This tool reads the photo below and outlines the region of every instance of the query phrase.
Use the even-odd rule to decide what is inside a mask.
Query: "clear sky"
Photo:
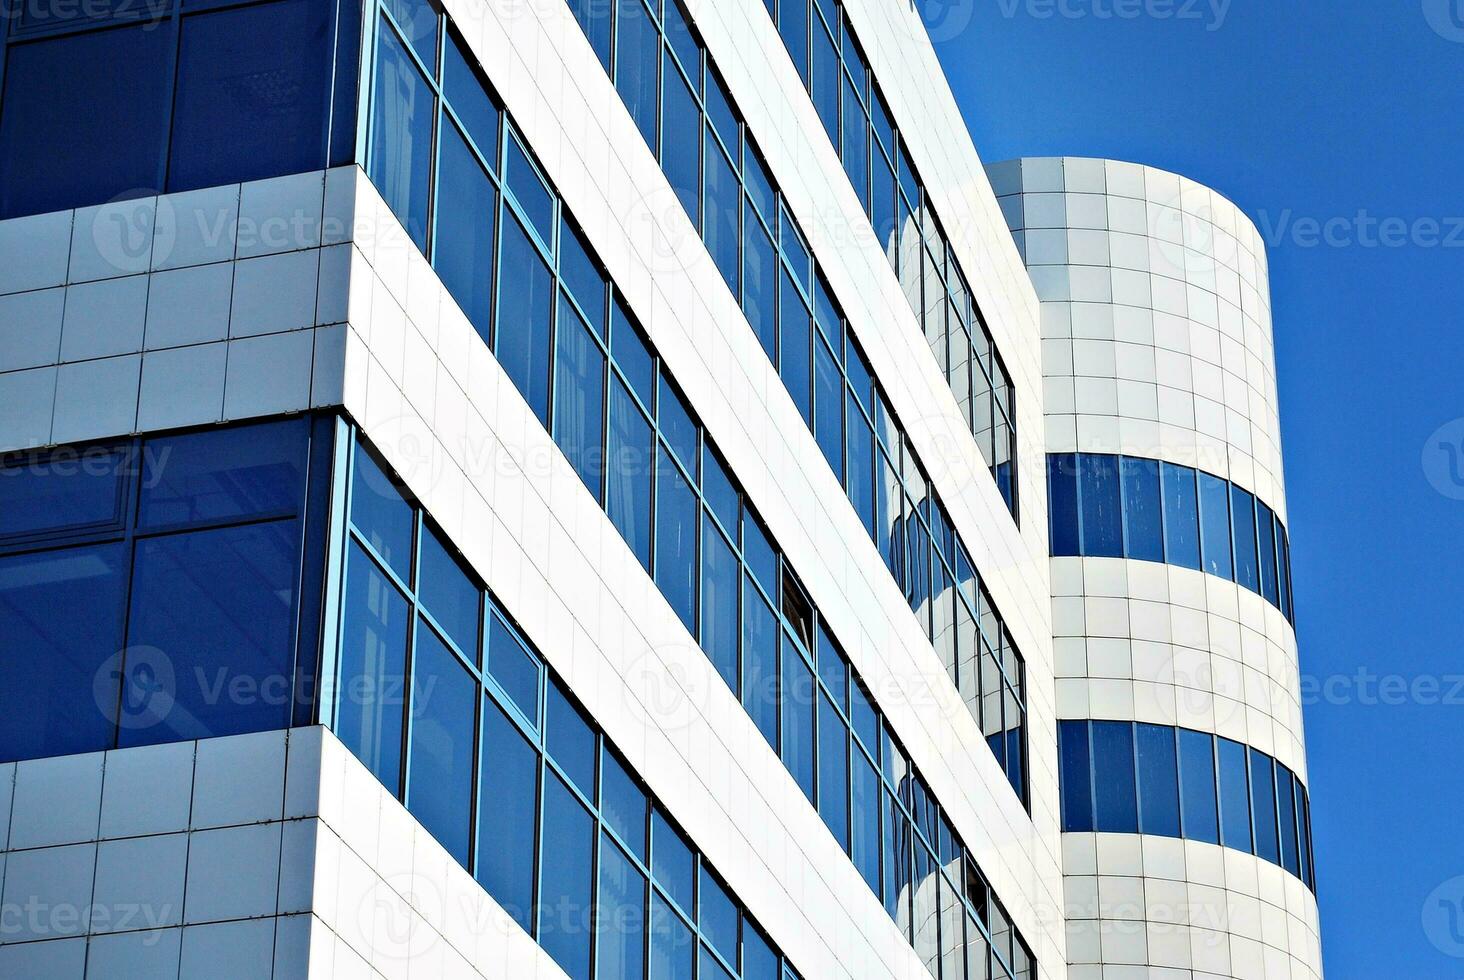
[[[1238,202],[1268,237],[1302,664],[1309,691],[1306,718],[1327,977],[1464,978],[1464,878],[1464,817],[1464,529],[1464,421],[1438,435],[1464,408],[1464,0],[1122,0],[918,0],[981,156],[988,162],[1026,155],[1084,155],[1138,161],[1185,174]],[[1462,903],[1453,930],[1441,898]],[[1446,440],[1461,459],[1453,471]]]

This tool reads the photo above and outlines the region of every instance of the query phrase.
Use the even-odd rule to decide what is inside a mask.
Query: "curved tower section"
[[[1312,978],[1322,975],[1315,884],[1266,257],[1258,229],[1232,202],[1184,177],[1131,163],[1079,158],[1030,158],[993,165],[989,175],[1041,300],[1045,414],[1068,961],[1072,978],[1163,977]]]

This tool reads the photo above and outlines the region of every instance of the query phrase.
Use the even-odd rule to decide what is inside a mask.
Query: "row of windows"
[[[1064,832],[1140,833],[1202,841],[1248,852],[1286,869],[1315,891],[1308,791],[1298,777],[1276,759],[1238,742],[1198,731],[1141,723],[1093,721],[1064,721],[1059,724],[1062,824]]]
[[[345,0],[276,0],[225,7],[226,0],[194,0],[160,10],[120,1],[114,4],[28,2],[19,5],[25,16],[9,18],[10,36],[0,53],[0,218],[97,204],[114,199],[193,189],[319,169],[353,159],[359,5]]]
[[[358,443],[349,488],[349,525],[333,730],[569,976],[578,980],[720,980],[797,980],[796,973],[706,860],[683,835],[496,602],[460,564],[440,536]]]
[[[1013,514],[1018,513],[1010,461],[1016,434],[1009,377],[975,300],[891,114],[838,0],[764,0],[866,214],[957,400],[966,407],[971,381],[985,381],[997,394],[994,414],[986,417],[978,400],[972,399],[968,419]],[[968,377],[968,364],[981,368]]]
[[[618,0],[613,20],[600,4],[586,1],[571,5],[651,147],[658,148],[662,164],[733,292],[740,293],[744,310],[865,527],[934,643],[1018,794],[1026,799],[1021,753],[1007,734],[1020,726],[1024,710],[1020,658],[989,596],[978,585],[967,549],[957,535],[822,277],[801,234],[677,0],[665,0],[654,14],[638,0]],[[961,362],[973,372],[963,387],[987,431],[1009,408],[1010,385],[983,380],[992,372],[1005,377],[988,344],[982,359]],[[1011,428],[1003,423],[995,469],[1006,494],[1012,493]],[[583,308],[599,309],[604,299],[576,293]]]
[[[419,17],[406,13],[407,31],[392,8],[379,17],[370,173],[467,308],[480,310],[477,324],[495,354],[657,585],[733,690],[912,942],[916,941],[914,898],[913,852],[935,873],[938,833],[914,833],[909,826],[939,826],[932,803],[928,825],[920,824],[908,762],[713,445],[528,155],[513,124],[495,107],[484,86],[454,88],[450,66],[462,55],[445,19],[426,31]],[[966,615],[959,628],[942,627],[952,652],[964,637],[969,697],[988,719],[988,742],[1020,781],[1023,769],[1020,663],[1004,633],[980,647],[978,617]],[[1021,971],[1026,946],[1012,937],[1005,915],[984,891],[967,899],[973,920],[997,939],[998,976]],[[980,608],[970,563],[941,581],[942,624],[955,620],[956,601]],[[918,607],[931,607],[931,562],[904,558],[922,578]],[[399,169],[405,158],[428,160],[445,161],[420,181]],[[924,519],[892,528],[901,556]],[[932,538],[948,544],[949,533],[926,534],[916,555],[930,555]],[[423,199],[402,187],[432,188],[437,191]],[[456,172],[447,163],[457,154],[469,165]],[[462,109],[467,94],[482,99]],[[411,94],[403,106],[401,79]],[[441,134],[436,153],[429,133]]]
[[[1048,472],[1051,555],[1060,556],[1119,557],[1160,562],[1201,570],[1236,582],[1263,597],[1294,621],[1288,533],[1272,509],[1250,492],[1219,477],[1189,467],[1138,457],[1082,453],[1048,455]]]
[[[305,418],[11,456],[0,469],[0,762],[283,728],[309,721],[308,679],[314,671],[325,501],[307,494],[318,466],[329,472],[329,429],[322,440]]]

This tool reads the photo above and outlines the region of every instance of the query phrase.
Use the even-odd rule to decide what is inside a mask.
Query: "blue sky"
[[[1464,538],[1464,485],[1440,442],[1464,442],[1464,423],[1434,434],[1464,413],[1464,332],[1460,315],[1464,270],[1464,114],[1464,0],[920,0],[978,150],[987,162],[1023,155],[1088,155],[1132,160],[1180,172],[1219,190],[1246,210],[1268,236],[1303,673],[1314,680],[1306,714],[1327,975],[1332,980],[1367,977],[1464,977],[1464,933],[1455,942],[1437,898],[1464,898],[1464,817],[1464,616],[1464,572],[1455,550]],[[1327,242],[1303,218],[1328,228]]]

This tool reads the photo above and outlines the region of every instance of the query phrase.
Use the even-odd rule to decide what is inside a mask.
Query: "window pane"
[[[625,846],[643,862],[646,858],[647,816],[648,801],[645,793],[636,783],[617,756],[606,747],[602,746],[601,815],[607,825],[618,835]]]
[[[330,47],[332,5],[318,0],[281,0],[277,2],[183,17],[167,189],[177,191],[317,170],[325,166],[326,116],[333,53]]]
[[[777,594],[779,579],[779,556],[749,505],[744,511],[743,532],[743,543],[744,557],[748,570],[756,581],[773,596]]]
[[[656,147],[657,85],[657,72],[660,48],[658,32],[640,0],[617,0],[616,88],[653,153]]]
[[[1168,463],[1162,463],[1162,476],[1164,499],[1163,521],[1165,536],[1166,562],[1195,569],[1200,569],[1199,510],[1194,470]]]
[[[134,198],[159,190],[167,91],[172,75],[169,70],[171,34],[150,25],[91,33],[11,46],[6,53],[4,97],[0,107],[0,218],[103,203],[124,193]]]
[[[611,339],[611,349],[612,359],[625,377],[626,382],[648,411],[654,410],[654,400],[655,370],[654,359],[631,317],[618,297],[612,308],[614,318]]]
[[[346,745],[394,796],[400,791],[401,747],[405,703],[406,651],[410,612],[406,599],[357,544],[352,541],[348,562],[337,715],[334,729]]]
[[[545,846],[542,850],[539,902],[539,943],[573,980],[588,980],[591,972],[589,914],[592,901],[592,877],[594,842],[594,823],[592,817],[557,776],[551,775],[546,779],[543,818]]]
[[[410,581],[415,515],[410,505],[404,500],[399,484],[382,469],[370,452],[358,444],[354,453],[354,471],[351,489],[351,520],[357,530],[400,579]]]
[[[732,962],[736,962],[738,947],[738,908],[720,882],[703,863],[699,880],[698,921],[703,934],[718,952]]]
[[[0,762],[111,749],[115,722],[119,720],[117,672],[102,674],[108,660],[121,649],[127,571],[125,545],[118,544],[0,558],[0,715]],[[135,715],[145,724],[153,720],[149,703],[136,697],[150,688],[142,682],[166,662],[147,656],[132,664],[119,717],[126,726]]]
[[[659,379],[657,413],[658,428],[663,439],[694,480],[698,456],[698,442],[699,428],[693,420],[690,411],[663,367]]]
[[[833,41],[823,27],[816,21],[812,32],[813,54],[811,93],[815,106],[829,138],[837,150],[840,146],[839,131],[840,70],[838,57]]]
[[[116,523],[120,521],[125,489],[124,470],[130,469],[128,454],[99,447],[89,447],[82,450],[61,449],[44,455],[13,457],[10,466],[0,467],[0,538],[52,531],[64,528]]]
[[[1061,721],[1059,725],[1059,745],[1061,764],[1062,831],[1067,832],[1086,832],[1094,830],[1092,788],[1090,765],[1088,723],[1078,721]]]
[[[650,425],[625,387],[617,380],[611,390],[609,448],[606,464],[608,473],[606,512],[633,552],[647,570],[651,568],[651,487],[652,437]]]
[[[750,584],[744,591],[743,654],[744,665],[742,703],[764,737],[776,752],[778,748],[778,657],[779,629],[774,611]]]
[[[296,514],[301,508],[305,479],[308,429],[303,420],[214,430],[146,440],[143,451],[143,476],[139,510],[139,525],[150,526],[229,520],[264,515]]]
[[[427,0],[387,0],[386,7],[403,33],[411,47],[425,64],[435,64],[437,32],[437,17]]]
[[[427,242],[428,204],[435,102],[432,92],[392,30],[383,21],[379,35],[376,81],[368,172],[388,205],[420,248],[425,249]]]
[[[852,759],[851,857],[872,890],[878,893],[880,885],[880,841],[879,824],[880,802],[880,780],[874,768],[862,752],[853,752]]]
[[[646,880],[620,849],[607,836],[602,838],[599,900],[595,920],[598,937],[596,954],[598,977],[640,980],[645,971],[645,955],[643,930],[646,916]]]
[[[539,659],[525,647],[515,631],[507,624],[495,607],[489,619],[489,641],[487,653],[487,671],[531,725],[537,726],[539,721],[539,690],[541,671]]]
[[[741,208],[741,187],[732,164],[717,144],[711,130],[707,128],[705,156],[706,163],[703,238],[724,280],[735,297],[739,295],[740,249],[739,217]]]
[[[1278,818],[1280,830],[1280,842],[1281,864],[1294,875],[1300,875],[1297,851],[1297,836],[1295,799],[1292,774],[1277,762],[1275,766],[1276,778]]]
[[[698,503],[692,488],[662,445],[658,453],[655,582],[689,631],[696,636]]]
[[[1092,722],[1092,749],[1094,757],[1096,814],[1096,829],[1101,832],[1134,833],[1138,831],[1138,815],[1136,810],[1133,726],[1126,722]]]
[[[1079,536],[1077,478],[1078,474],[1077,457],[1073,454],[1053,454],[1048,456],[1048,475],[1051,552],[1052,556],[1077,556],[1082,554]]]
[[[863,209],[868,213],[868,119],[864,112],[853,84],[846,75],[844,80],[843,119],[842,123],[843,137],[843,147],[842,158],[846,172]]]
[[[737,162],[740,131],[737,117],[731,105],[730,97],[723,82],[718,76],[713,66],[709,63],[705,78],[704,93],[709,121],[731,156],[734,168]]]
[[[1225,481],[1200,471],[1199,475],[1203,570],[1227,579],[1233,578],[1228,487]]]
[[[702,526],[703,550],[702,554],[701,633],[701,646],[711,659],[719,674],[735,694],[739,692],[738,655],[739,620],[738,609],[738,585],[741,575],[741,566],[730,545],[712,522],[707,519]]]
[[[808,16],[806,0],[784,0],[777,4],[778,10],[777,25],[786,47],[800,76],[806,79],[808,74]]]
[[[543,424],[547,427],[550,350],[549,339],[554,289],[549,270],[518,220],[504,220],[503,225],[499,277],[500,283],[513,283],[513,288],[500,290],[495,341],[495,354],[507,373]]]
[[[1252,842],[1248,779],[1246,763],[1246,750],[1244,746],[1228,739],[1220,738],[1218,742],[1222,839],[1224,846],[1248,852],[1252,851]]]
[[[1175,728],[1140,723],[1137,727],[1138,778],[1141,812],[1141,833],[1172,837],[1180,837],[1179,784],[1177,766]]]
[[[1183,833],[1186,838],[1218,844],[1220,840],[1217,808],[1213,736],[1205,733],[1181,729],[1179,733]]]
[[[557,679],[551,678],[547,693],[546,731],[545,742],[549,757],[555,761],[580,791],[590,800],[596,799],[596,772],[597,742],[596,735],[581,712],[568,698]]]
[[[1280,864],[1280,858],[1277,828],[1276,797],[1272,759],[1254,749],[1250,749],[1250,784],[1257,855],[1273,863]]]
[[[1099,557],[1121,557],[1123,553],[1119,485],[1118,457],[1099,454],[1081,454],[1078,459],[1081,491],[1082,549],[1083,555]]]
[[[770,359],[775,359],[776,319],[776,287],[777,267],[773,243],[767,231],[753,214],[750,199],[745,204],[746,222],[742,307],[764,350]]]
[[[663,12],[663,25],[666,38],[685,71],[693,78],[699,78],[701,66],[701,49],[690,28],[687,16],[679,0],[665,0]]]
[[[1236,582],[1255,592],[1260,592],[1259,565],[1257,553],[1255,501],[1251,494],[1237,486],[1231,485],[1233,531],[1236,572]]]
[[[700,210],[701,176],[701,113],[692,91],[683,75],[673,67],[670,51],[665,54],[666,62],[662,117],[667,139],[661,153],[662,169],[695,228],[701,229]]]
[[[744,980],[778,980],[778,958],[766,937],[748,920],[744,918],[743,941],[743,967],[741,973]]]
[[[446,123],[443,129],[439,162],[436,233],[432,259],[435,269],[478,333],[485,341],[490,339],[493,277],[493,241],[497,210],[497,193],[479,162],[472,154],[455,126]]]
[[[710,950],[709,946],[701,945],[700,952],[699,980],[733,980],[732,976]]]
[[[652,877],[682,909],[690,912],[694,911],[695,857],[690,847],[680,833],[669,822],[657,808],[652,817]]]
[[[877,759],[879,747],[879,726],[878,717],[862,683],[856,677],[850,687],[850,714],[854,735],[861,741],[871,757]]]
[[[499,113],[485,85],[479,78],[473,66],[477,60],[464,52],[455,38],[450,38],[444,52],[443,85],[445,98],[460,120],[466,133],[492,171],[498,167]]]
[[[587,326],[562,295],[557,340],[559,349],[555,390],[554,437],[595,499],[601,499],[601,490],[605,432],[603,414],[606,357]]]
[[[790,647],[782,658],[782,686],[781,695],[782,717],[782,759],[805,795],[811,802],[815,800],[815,760],[814,725],[816,689],[812,671],[799,653]]]
[[[819,726],[819,813],[844,851],[849,850],[848,812],[849,808],[848,765],[848,730],[827,697],[821,696],[819,700],[818,722]]]
[[[413,660],[412,723],[408,770],[407,807],[425,827],[464,867],[468,864],[472,809],[472,787],[476,732],[475,708],[478,697],[478,683],[424,622],[419,622]]]
[[[589,40],[603,67],[608,71],[611,64],[611,41],[612,19],[610,6],[602,0],[570,0],[569,6],[584,33]]]
[[[872,179],[872,197],[871,204],[872,222],[878,244],[892,265],[897,261],[896,230],[896,179],[892,168],[882,156],[875,155]]]
[[[483,752],[480,762],[479,814],[476,878],[520,926],[532,932],[535,838],[538,804],[539,755],[504,713],[489,699],[484,702]]]
[[[530,228],[534,230],[546,247],[552,247],[555,222],[555,197],[534,165],[517,137],[513,136],[507,140],[505,169],[506,184],[527,219]]]
[[[481,592],[433,530],[425,527],[422,539],[420,580],[418,588],[419,600],[471,663],[478,663],[481,611],[480,606]]]
[[[1161,521],[1160,469],[1157,461],[1136,458],[1124,457],[1122,461],[1122,478],[1125,533],[1125,555],[1132,559],[1163,562],[1164,546]]]
[[[561,278],[597,335],[603,339],[606,334],[606,297],[607,283],[604,275],[578,230],[561,218],[559,250],[559,269]]]
[[[1257,511],[1259,516],[1257,537],[1260,549],[1260,574],[1261,590],[1266,599],[1274,605],[1279,605],[1276,562],[1277,558],[1275,520],[1273,512],[1267,505],[1257,500]]]
[[[847,494],[867,531],[873,536],[876,527],[873,484],[874,474],[874,433],[864,415],[858,412],[857,401],[852,392],[846,392],[846,448],[848,456]]]
[[[695,950],[691,931],[681,918],[657,895],[653,895],[651,913],[651,944],[649,974],[650,980],[692,980],[695,968],[694,960]]]
[[[708,439],[703,441],[702,489],[710,510],[722,524],[729,534],[736,540],[739,522],[739,494],[725,464]]]
[[[1310,887],[1314,887],[1311,865],[1311,849],[1309,819],[1307,811],[1306,791],[1299,778],[1293,778],[1294,803],[1299,839],[1299,877]]]
[[[288,728],[291,715],[294,672],[294,634],[300,550],[299,522],[290,520],[141,540],[136,546],[128,640],[129,648],[152,647],[175,666],[176,690],[170,705],[155,697],[160,708],[153,727],[123,728],[118,743],[124,746]]]
[[[779,370],[783,381],[806,423],[812,425],[811,316],[792,278],[785,268],[781,278],[779,325]]]

